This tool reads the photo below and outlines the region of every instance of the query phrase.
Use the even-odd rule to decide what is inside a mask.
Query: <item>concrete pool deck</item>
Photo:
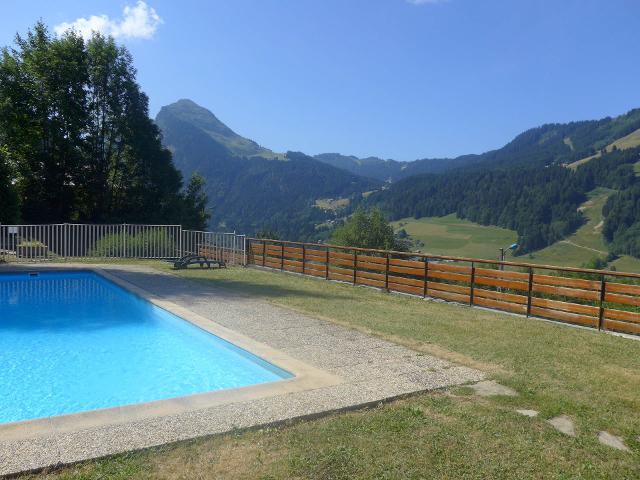
[[[0,476],[71,463],[193,438],[317,416],[331,412],[371,405],[410,394],[481,380],[485,376],[481,372],[421,353],[335,324],[271,305],[251,297],[142,266],[110,265],[38,265],[0,265],[0,272],[54,269],[85,269],[94,270],[160,306],[294,374],[293,379],[154,402],[24,422],[0,424]]]

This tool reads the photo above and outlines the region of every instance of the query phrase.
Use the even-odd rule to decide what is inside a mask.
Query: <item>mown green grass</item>
[[[423,301],[417,298],[384,293],[371,289],[255,269],[231,268],[227,270],[191,270],[177,272],[179,276],[259,297],[266,301],[377,335],[420,350],[485,370],[493,378],[519,391],[519,396],[482,399],[469,395],[467,388],[426,394],[373,409],[338,415],[279,428],[214,437],[88,463],[52,474],[53,478],[75,479],[160,478],[447,478],[640,478],[640,395],[640,341],[457,305]],[[560,413],[575,419],[579,436],[573,439],[556,432],[543,421]],[[598,444],[595,434],[602,429],[622,436],[633,452],[620,452]],[[530,419],[515,414],[515,407],[540,410],[540,418]],[[168,269],[168,265],[158,264],[157,268]]]
[[[500,248],[515,242],[517,238],[516,232],[492,226],[484,226],[465,220],[460,220],[454,214],[443,217],[407,218],[393,223],[395,229],[404,228],[413,239],[420,240],[426,245],[419,250],[434,254],[491,259],[498,259]],[[606,259],[608,254],[608,248],[602,233],[602,208],[614,190],[605,188],[598,188],[589,193],[589,199],[580,207],[587,221],[576,232],[565,239],[528,255],[513,257],[507,252],[507,260],[529,263],[576,267],[580,267],[595,258]],[[627,256],[623,256],[610,263],[609,267],[615,267],[618,271],[640,272],[640,259]]]
[[[418,219],[410,218],[402,219],[392,223],[395,229],[404,228],[412,238],[422,241],[425,245],[419,249],[425,252],[441,255],[462,256],[478,258],[497,259],[499,255],[499,249],[507,247],[515,242],[517,238],[516,232],[497,227],[485,226],[457,218],[454,213],[443,217],[427,217]]]

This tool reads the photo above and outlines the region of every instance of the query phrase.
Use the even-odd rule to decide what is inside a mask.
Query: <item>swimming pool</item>
[[[207,392],[272,382],[293,377],[289,373],[246,351],[131,293],[96,273],[88,271],[59,272],[21,273],[0,274],[0,423],[12,422],[160,400]]]

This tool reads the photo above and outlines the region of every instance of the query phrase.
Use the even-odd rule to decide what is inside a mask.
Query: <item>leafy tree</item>
[[[401,245],[404,249],[404,244],[400,244],[396,239],[393,229],[379,209],[373,209],[369,212],[359,207],[345,222],[334,231],[331,240],[334,244],[363,248],[391,250],[397,249]]]
[[[9,158],[6,150],[0,147],[0,223],[17,223],[19,219],[19,197],[14,182],[14,174],[13,169],[9,162]]]
[[[204,189],[206,182],[203,176],[194,173],[191,177],[185,192],[185,212],[183,216],[182,224],[185,228],[197,230],[205,230],[211,215],[207,207],[208,199]]]
[[[162,146],[159,130],[149,117],[147,96],[140,89],[130,53],[111,38],[95,34],[87,42],[71,30],[59,37],[52,36],[41,22],[26,37],[16,36],[15,48],[3,48],[0,60],[0,142],[16,164],[16,185],[21,201],[22,220],[35,223],[60,222],[64,221],[178,223],[183,215],[192,220],[202,213],[194,211],[198,199],[188,198],[181,192],[182,176],[173,165],[171,153]]]

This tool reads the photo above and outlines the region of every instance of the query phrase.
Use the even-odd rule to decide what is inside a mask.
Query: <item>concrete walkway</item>
[[[55,428],[54,423],[49,431],[29,434],[28,428],[17,438],[7,440],[0,424],[0,476],[55,465],[65,464],[202,436],[224,433],[236,429],[275,424],[293,419],[314,417],[322,414],[374,404],[409,394],[482,380],[484,376],[481,372],[411,350],[334,324],[270,305],[247,296],[191,281],[146,267],[112,265],[100,267],[109,274],[132,284],[155,296],[195,313],[209,321],[243,335],[341,380],[329,386],[310,386],[300,391],[277,390],[259,398],[238,398],[207,408],[198,408],[173,414],[161,411],[157,414],[140,420],[114,419],[112,424],[95,426],[78,422],[72,431]],[[0,265],[0,272],[26,268],[30,269],[61,268],[61,265],[20,267]]]

